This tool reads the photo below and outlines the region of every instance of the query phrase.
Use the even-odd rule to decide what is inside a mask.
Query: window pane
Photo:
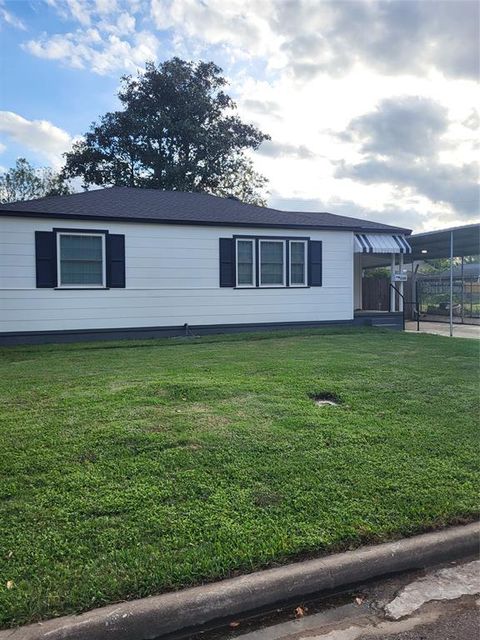
[[[245,240],[239,240],[237,243],[237,277],[239,285],[253,285],[253,242]]]
[[[292,265],[294,263],[304,263],[304,250],[305,244],[298,242],[290,242],[290,251]]]
[[[253,269],[251,264],[238,264],[238,285],[253,285]]]
[[[252,262],[253,254],[253,243],[250,241],[238,241],[237,248],[238,254],[238,258],[239,262],[243,262],[250,263]]]
[[[302,242],[290,242],[290,284],[305,284],[305,244]]]
[[[262,242],[262,263],[278,263],[283,264],[283,243],[279,242]]]
[[[66,261],[62,260],[61,265],[61,285],[102,285],[103,274],[102,271],[102,262],[94,261]]]
[[[61,260],[102,260],[102,237],[96,236],[85,236],[63,235],[60,237],[61,255]]]
[[[98,236],[88,236],[60,235],[60,285],[67,285],[78,286],[85,285],[103,285],[103,246],[102,237]]]
[[[283,285],[284,275],[283,253],[284,251],[282,242],[261,242],[261,283],[264,285]]]
[[[295,264],[291,264],[291,284],[304,284],[305,282],[304,269],[304,265]]]

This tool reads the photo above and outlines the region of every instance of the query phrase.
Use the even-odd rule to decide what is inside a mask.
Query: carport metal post
[[[390,311],[395,313],[396,307],[396,292],[394,287],[390,287]],[[391,275],[390,280],[391,284],[394,284],[394,276],[396,267],[395,266],[395,257],[396,259],[395,253],[391,253]]]
[[[402,312],[404,311],[404,282],[400,280],[399,285],[399,289],[400,293],[399,300],[399,311]],[[403,275],[403,265],[404,267],[403,253],[399,253],[399,273]]]
[[[462,254],[461,261],[461,319],[462,325],[464,322],[464,311],[465,293],[464,272],[464,257]]]
[[[450,315],[450,337],[454,336],[453,335],[453,229],[450,233],[450,303],[449,307]]]

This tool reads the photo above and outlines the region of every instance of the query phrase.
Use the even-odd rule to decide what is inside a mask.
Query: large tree
[[[0,176],[0,202],[5,203],[23,200],[28,200],[53,195],[64,195],[72,193],[73,190],[71,186],[60,173],[49,167],[35,168],[24,158],[18,158],[14,167],[10,168]]]
[[[261,201],[265,179],[254,171],[251,162],[244,152],[257,149],[261,142],[270,138],[252,125],[243,123],[236,113],[236,105],[223,89],[227,83],[220,68],[211,62],[187,62],[176,57],[157,66],[153,63],[147,63],[145,72],[136,77],[124,76],[118,95],[122,110],[106,113],[66,155],[64,174],[69,177],[82,176],[85,185],[118,185],[189,191],[204,191],[221,195],[232,195],[251,202]]]
[[[264,206],[267,204],[266,195],[267,178],[255,171],[252,160],[246,157],[237,157],[230,165],[226,167],[215,189],[207,191],[219,196],[228,197],[232,197],[246,203]]]

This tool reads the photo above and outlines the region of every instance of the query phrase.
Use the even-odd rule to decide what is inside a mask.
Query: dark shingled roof
[[[336,215],[330,213],[290,212],[247,204],[231,198],[223,198],[203,193],[196,193],[123,187],[110,187],[64,196],[53,196],[32,200],[0,205],[0,215],[38,217],[50,216],[57,218],[148,222],[161,223],[228,226],[247,226],[273,228],[337,229],[342,230],[401,233],[409,234],[410,230],[391,226],[376,222]]]

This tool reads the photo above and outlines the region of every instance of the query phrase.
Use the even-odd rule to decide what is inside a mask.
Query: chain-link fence
[[[419,308],[422,320],[431,321],[440,321],[449,322],[450,316],[450,281],[449,277],[431,276],[417,276],[416,281]],[[467,279],[453,278],[453,295],[452,314],[454,323],[465,323],[480,324],[480,282],[476,279]]]

